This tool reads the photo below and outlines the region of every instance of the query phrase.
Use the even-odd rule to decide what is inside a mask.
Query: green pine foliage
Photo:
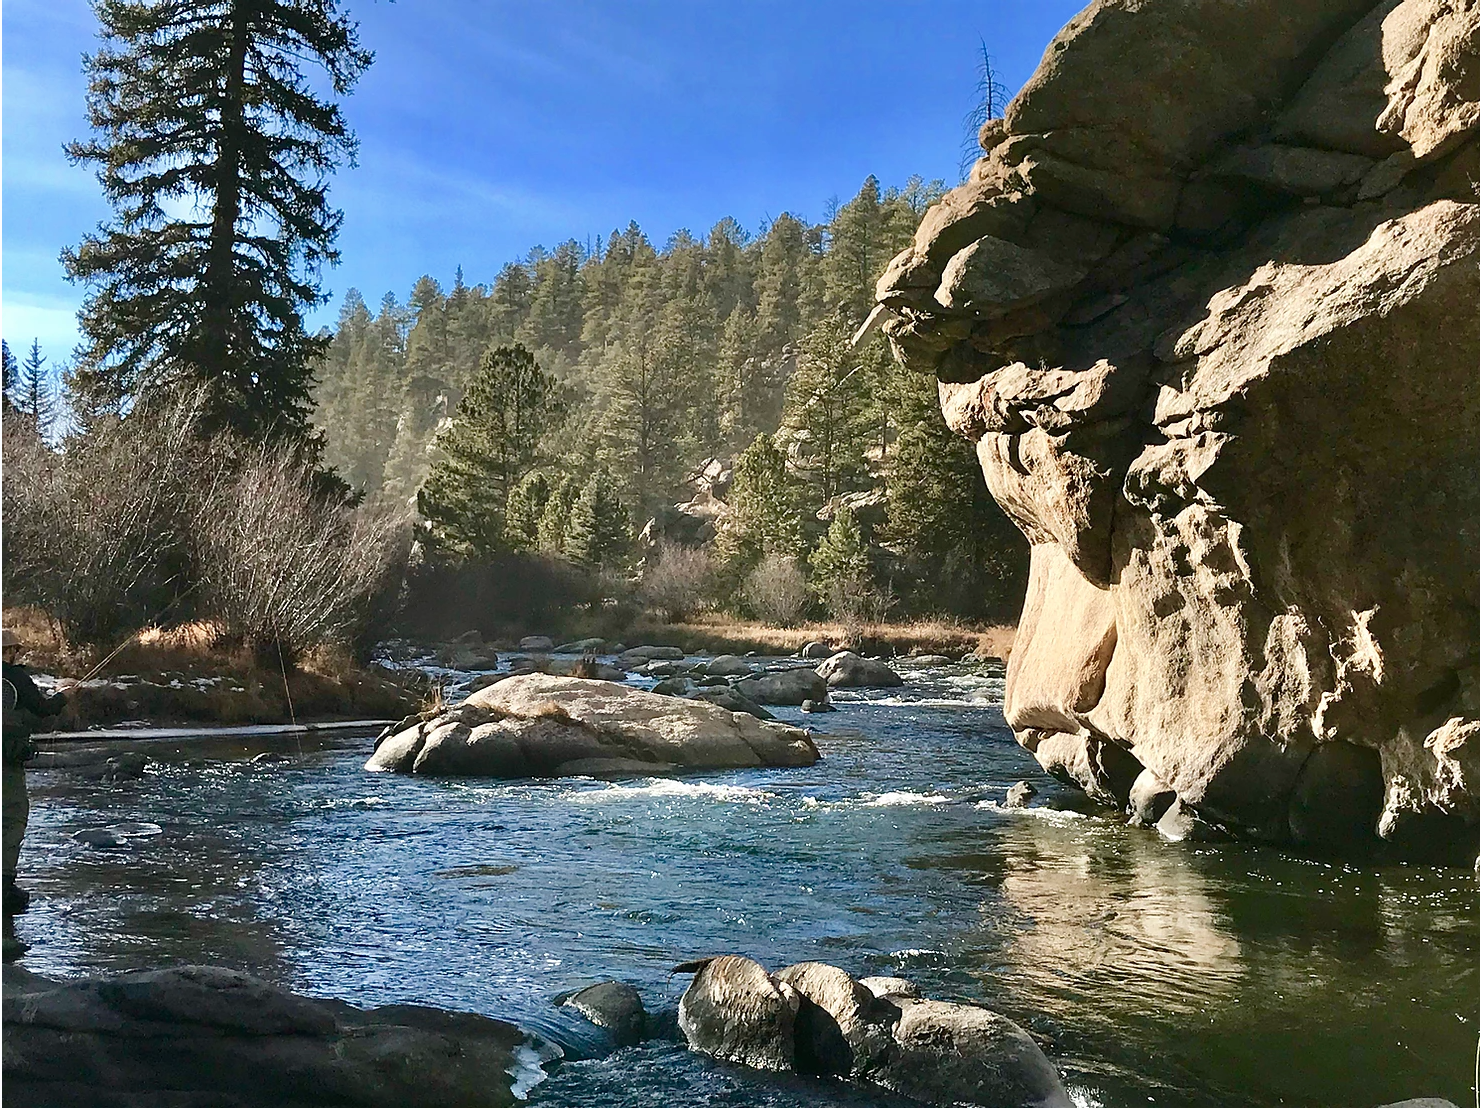
[[[505,541],[511,549],[529,551],[537,549],[539,544],[539,526],[545,510],[551,500],[554,489],[548,476],[540,470],[535,470],[525,475],[510,495],[505,526]]]
[[[485,557],[526,545],[525,533],[507,534],[510,500],[523,478],[535,466],[544,436],[564,414],[559,387],[523,346],[491,347],[480,360],[478,370],[451,423],[436,439],[440,454],[418,496],[418,507],[435,545],[461,555]]]
[[[554,483],[540,516],[536,531],[536,548],[543,553],[555,555],[567,553],[567,535],[573,510],[582,490],[582,483],[567,473]]]
[[[737,580],[767,554],[797,557],[805,552],[806,542],[801,522],[801,501],[796,481],[788,469],[786,457],[770,435],[759,434],[737,459],[729,497],[731,515],[727,527],[718,538],[721,561]]]
[[[871,413],[871,375],[863,358],[852,348],[850,319],[839,312],[820,321],[803,342],[796,370],[787,387],[784,426],[794,467],[814,489],[817,504],[827,504],[843,493],[860,490],[868,481],[868,468],[865,456],[875,431]]]
[[[13,365],[7,367],[7,376],[10,381],[6,394],[10,409],[47,442],[52,438],[60,413],[56,386],[46,368],[48,359],[42,355],[38,340],[34,340],[27,354],[17,368]],[[6,347],[5,357],[15,362]]]
[[[630,546],[630,535],[627,512],[618,495],[612,475],[603,467],[591,473],[574,504],[565,530],[564,552],[570,560],[583,567],[594,570],[619,569],[623,566]]]
[[[103,44],[86,62],[91,137],[67,147],[73,161],[92,163],[115,217],[62,256],[69,276],[90,288],[79,318],[85,338],[70,382],[90,411],[122,406],[147,393],[180,385],[202,385],[208,402],[203,432],[225,426],[252,438],[306,434],[313,368],[328,343],[304,330],[302,311],[321,302],[318,272],[339,259],[334,241],[342,218],[327,202],[327,175],[354,155],[355,142],[336,104],[318,92],[320,83],[343,97],[373,59],[358,46],[356,24],[331,0],[94,0]]]
[[[868,603],[873,586],[873,577],[869,549],[856,516],[847,506],[840,506],[834,514],[827,531],[809,558],[812,573],[809,585],[812,592],[832,616],[844,619],[855,618]]]

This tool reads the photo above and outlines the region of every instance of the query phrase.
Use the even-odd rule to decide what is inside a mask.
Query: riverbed
[[[1410,865],[1362,867],[1305,859],[1250,844],[1169,843],[1119,820],[1055,808],[1069,799],[1014,742],[1002,716],[1000,672],[952,666],[908,669],[905,689],[838,694],[839,712],[820,717],[777,708],[777,716],[812,727],[824,759],[809,769],[731,771],[675,779],[565,780],[524,783],[421,779],[364,773],[371,735],[152,744],[144,777],[107,785],[56,770],[32,775],[32,819],[20,866],[35,899],[16,929],[33,946],[25,966],[59,976],[202,961],[237,966],[298,990],[367,1005],[408,1001],[493,1014],[557,1037],[571,1030],[551,998],[602,978],[635,983],[651,1010],[671,1011],[689,978],[670,975],[676,962],[711,953],[744,952],[774,969],[807,958],[832,962],[853,973],[909,976],[929,995],[980,1002],[1010,1015],[1040,1039],[1081,1108],[1160,1104],[1202,1108],[1363,1107],[1426,1094],[1468,1105],[1480,1022],[1480,884],[1467,872]],[[770,1108],[903,1103],[847,1084],[765,1076],[698,1057],[661,1039],[602,1058],[564,1063],[531,1096],[541,1106],[756,1105]],[[1041,791],[1028,811],[1002,808],[1007,788],[1026,778]],[[122,824],[118,846],[90,846],[77,832]],[[267,749],[287,760],[253,763]]]

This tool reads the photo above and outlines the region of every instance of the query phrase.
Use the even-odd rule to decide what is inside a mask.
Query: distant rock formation
[[[1005,114],[982,128],[984,150],[967,183],[945,195],[880,281],[875,316],[905,366],[937,376],[947,422],[976,444],[989,489],[1033,544],[1031,579],[1008,675],[1006,717],[1046,769],[1121,807],[1144,769],[1148,795],[1170,791],[1197,816],[1244,835],[1345,852],[1379,844],[1404,855],[1472,863],[1480,836],[1480,9],[1478,0],[1098,0],[1067,25]]]

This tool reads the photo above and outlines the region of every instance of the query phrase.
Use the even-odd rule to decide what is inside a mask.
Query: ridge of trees
[[[769,557],[771,574],[804,572],[843,507],[871,564],[869,575],[858,574],[858,553],[849,547],[843,592],[871,591],[874,609],[896,597],[907,609],[977,616],[1010,609],[1021,591],[1022,539],[985,492],[971,445],[948,433],[937,410],[933,380],[909,378],[878,338],[855,351],[850,338],[872,305],[874,282],[944,187],[917,177],[888,190],[871,178],[818,225],[784,212],[752,236],[732,218],[722,219],[701,238],[679,230],[659,249],[634,222],[586,248],[573,239],[504,264],[488,284],[469,284],[459,268],[447,290],[429,275],[417,279],[405,304],[387,293],[373,313],[357,291],[348,292],[319,369],[314,421],[325,440],[324,460],[370,502],[419,503],[429,548],[465,557],[534,549],[605,570],[670,538],[693,543],[694,534],[666,534],[677,504],[694,498],[700,473],[741,459],[714,551],[734,605],[744,608],[745,580]],[[498,446],[488,418],[491,393],[506,388],[488,359],[521,350],[560,401],[541,411],[516,450]],[[473,472],[465,448],[476,438],[487,457],[502,450],[518,464]],[[830,585],[826,608],[846,603]]]

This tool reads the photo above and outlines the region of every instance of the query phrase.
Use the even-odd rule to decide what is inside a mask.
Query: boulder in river
[[[630,668],[635,668],[645,663],[656,661],[681,661],[684,657],[684,652],[677,647],[644,645],[621,651],[618,658],[620,664]]]
[[[774,720],[774,715],[758,704],[750,700],[728,685],[699,687],[686,694],[692,699],[700,700],[723,708],[732,712],[743,712],[762,720]]]
[[[887,664],[875,659],[864,658],[851,651],[844,651],[832,655],[818,666],[816,671],[825,681],[829,687],[898,687],[904,684],[903,678]]]
[[[887,977],[856,981],[836,966],[812,962],[790,966],[773,976],[751,959],[733,955],[687,963],[674,970],[696,974],[679,1005],[679,1026],[692,1050],[758,1068],[850,1076],[875,1082],[917,1100],[942,1105],[963,1103],[1001,1108],[1071,1108],[1071,1102],[1054,1067],[1030,1037],[1012,1021],[992,1011],[972,1005],[922,1000],[912,983]]]
[[[119,1105],[229,1104],[243,1108],[303,1108],[328,1102],[354,1108],[461,1108],[464,1104],[511,1105],[540,1075],[536,1062],[556,1056],[553,1048],[542,1049],[513,1024],[481,1016],[407,1005],[362,1010],[341,1002],[297,996],[239,972],[217,967],[191,966],[57,982],[8,965],[3,970],[4,1081],[7,1100],[27,1104],[65,1104],[75,1108],[115,1108]]]
[[[1472,862],[1480,829],[1480,394],[1473,369],[1480,361],[1480,9],[1472,2],[1340,0],[1147,3],[1095,0],[1056,36],[1035,73],[984,135],[970,178],[926,211],[913,240],[879,279],[873,317],[906,369],[935,378],[946,423],[975,445],[987,488],[1031,544],[1029,581],[1008,668],[1004,715],[1026,746],[1056,733],[1118,745],[1196,812],[1242,836],[1360,853],[1385,840],[1391,853]]]
[[[435,775],[513,778],[586,774],[666,773],[700,769],[811,765],[819,756],[806,731],[698,701],[658,695],[621,684],[531,673],[504,680],[431,719],[416,724],[383,741],[367,763],[366,769]]]
[[[560,1003],[575,1010],[592,1023],[611,1032],[616,1045],[620,1047],[633,1045],[642,1041],[646,1033],[647,1016],[640,994],[630,985],[621,982],[607,981],[590,986],[563,998]]]
[[[835,652],[833,647],[821,641],[810,641],[803,646],[799,653],[800,658],[811,660],[821,660],[831,656]]]
[[[1039,791],[1030,781],[1023,780],[1016,783],[1008,790],[1004,802],[1004,807],[1016,809],[1026,808]]]
[[[694,978],[680,1000],[678,1024],[691,1048],[707,1055],[759,1069],[791,1070],[795,1054],[795,1023],[801,997],[791,986],[778,982],[760,964],[742,956],[726,955],[697,964]]]
[[[806,700],[822,701],[827,698],[827,682],[813,670],[806,668],[795,668],[771,672],[740,680],[734,687],[738,693],[759,704],[799,706]]]
[[[554,651],[555,645],[551,637],[540,635],[522,637],[518,644],[518,651],[536,654],[548,654]]]
[[[708,675],[720,677],[748,677],[754,672],[754,667],[744,659],[735,655],[720,655],[706,662],[703,668]]]

